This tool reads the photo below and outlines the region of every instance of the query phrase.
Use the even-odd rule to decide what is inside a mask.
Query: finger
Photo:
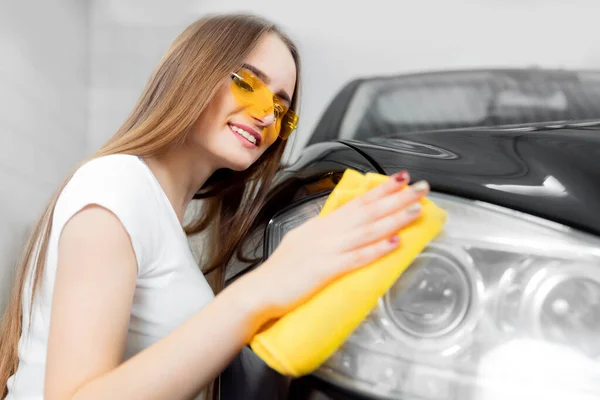
[[[344,253],[341,257],[338,266],[340,272],[345,272],[362,267],[381,258],[394,250],[400,245],[398,236],[395,235],[373,243],[367,246],[361,247],[349,252]]]
[[[404,209],[415,203],[428,194],[429,190],[429,184],[425,181],[419,181],[404,190],[385,197],[383,197],[363,208],[357,216],[357,226],[368,224]]]
[[[408,183],[410,179],[410,174],[406,171],[400,171],[390,177],[390,179],[370,190],[366,193],[355,200],[359,201],[361,204],[365,205],[369,204],[383,197],[396,192],[404,188]]]
[[[410,178],[409,174],[405,170],[393,175],[385,182],[370,190],[366,193],[353,199],[330,214],[330,219],[336,220],[336,223],[341,223],[345,226],[351,226],[361,220],[361,216],[365,213],[364,208],[378,199],[387,197],[404,189],[408,183]]]
[[[352,251],[397,234],[400,230],[408,225],[416,219],[421,213],[421,203],[413,203],[407,208],[389,215],[374,222],[357,228],[350,231],[341,238],[342,251]]]
[[[352,232],[387,216],[398,212],[406,208],[415,203],[429,192],[429,184],[425,181],[420,181],[403,190],[382,198],[368,205],[349,210],[342,215],[337,222],[337,227],[340,232]]]

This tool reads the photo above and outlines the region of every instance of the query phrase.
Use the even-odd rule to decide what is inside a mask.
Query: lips
[[[228,124],[233,131],[242,136],[251,143],[257,146],[259,146],[262,140],[262,136],[258,132],[252,128],[246,125],[234,123],[230,123]],[[252,138],[256,141],[253,143]]]

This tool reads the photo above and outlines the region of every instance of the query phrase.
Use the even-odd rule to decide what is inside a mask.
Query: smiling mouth
[[[249,142],[257,146],[259,143],[256,137],[243,129],[233,125],[229,124],[230,129],[239,135],[244,138]]]

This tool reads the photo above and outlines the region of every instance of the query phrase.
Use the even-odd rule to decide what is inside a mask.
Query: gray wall
[[[1,188],[0,205],[0,311],[4,307],[17,253],[26,232],[56,187],[86,151],[87,97],[88,3],[80,0],[10,0],[0,2],[0,184]]]

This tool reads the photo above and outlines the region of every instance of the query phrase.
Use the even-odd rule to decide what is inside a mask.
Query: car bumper
[[[248,348],[244,349],[221,375],[221,400],[371,400],[371,398],[358,395],[331,385],[317,378],[309,376],[297,379],[293,379],[283,376],[270,368]]]

